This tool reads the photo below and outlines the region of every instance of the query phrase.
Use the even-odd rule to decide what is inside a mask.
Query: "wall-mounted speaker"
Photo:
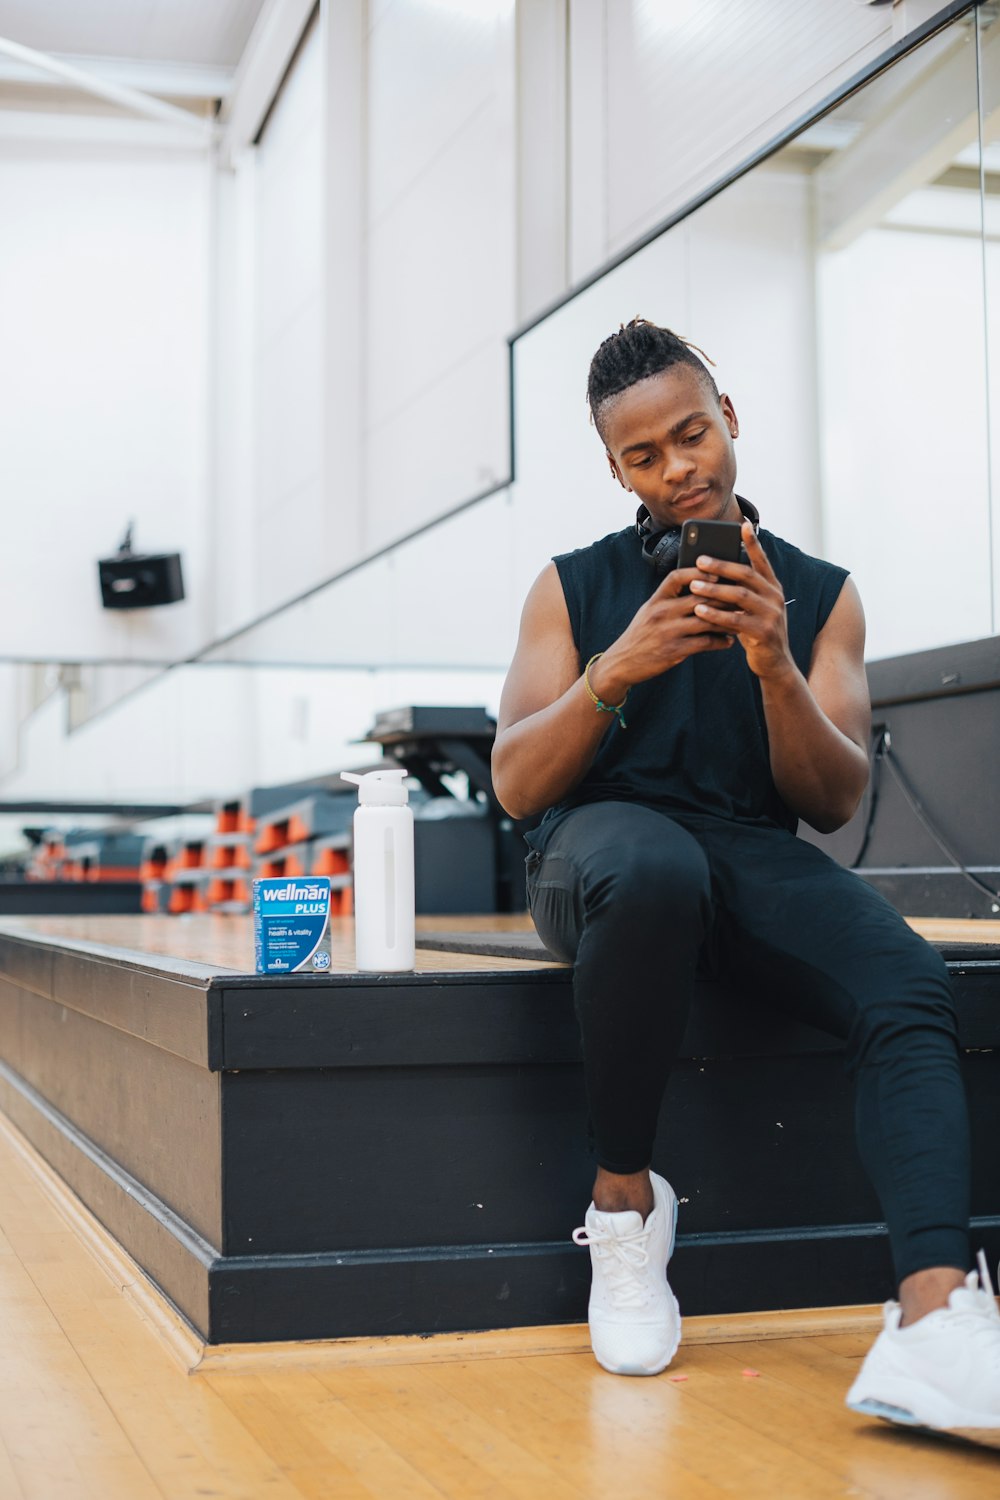
[[[98,561],[102,605],[109,609],[137,609],[166,605],[185,599],[180,553],[139,555],[131,550],[131,526],[117,555]]]

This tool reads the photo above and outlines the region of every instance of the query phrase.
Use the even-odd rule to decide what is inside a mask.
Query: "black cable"
[[[869,808],[860,846],[849,866],[853,869],[860,865],[869,845],[873,831],[880,790],[881,768],[887,734],[885,726],[878,726],[875,730]]]
[[[877,749],[877,759],[884,759],[905,800],[922,825],[937,845],[968,882],[995,902],[1000,901],[1000,893],[989,886],[970,871],[937,828],[924,808],[918,796],[909,783],[891,750],[891,737],[888,730],[882,730],[880,756]]]

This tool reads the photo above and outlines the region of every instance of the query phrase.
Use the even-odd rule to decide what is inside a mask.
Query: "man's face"
[[[691,520],[741,519],[734,493],[736,470],[734,443],[739,427],[730,399],[724,394],[719,402],[691,367],[679,364],[662,373],[640,381],[610,401],[601,414],[600,421],[613,475],[645,504],[654,522],[663,529]]]

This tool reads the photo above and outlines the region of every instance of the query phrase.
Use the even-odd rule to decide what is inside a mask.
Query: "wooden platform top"
[[[138,915],[134,916],[45,916],[0,918],[0,933],[116,956],[133,963],[154,957],[199,967],[205,973],[252,975],[254,948],[252,917],[227,915]],[[565,967],[541,957],[511,957],[504,953],[417,949],[416,974],[454,974],[484,972],[524,972]],[[529,943],[537,941],[529,915],[480,915],[422,917],[417,919],[418,936],[440,941],[442,935],[454,935],[460,941],[493,935],[510,940],[521,934]],[[1000,944],[1000,921],[953,919],[908,918],[910,926],[934,943]],[[331,974],[356,974],[353,917],[332,919]]]
[[[955,918],[906,918],[908,924],[929,942],[936,943],[979,943],[1000,944],[1000,920],[959,919]]]
[[[137,961],[151,956],[196,965],[220,974],[252,974],[254,970],[254,942],[252,917],[228,915],[137,915],[133,916],[49,916],[0,918],[0,933],[30,939],[47,940]],[[552,961],[460,952],[425,951],[417,948],[415,973],[429,974],[511,971],[516,972],[563,967]],[[479,916],[418,917],[418,932],[534,932],[528,915],[513,917]],[[331,974],[357,974],[353,917],[343,917],[331,921]]]

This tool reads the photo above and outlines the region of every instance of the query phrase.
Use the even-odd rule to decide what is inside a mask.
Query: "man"
[[[592,1205],[574,1239],[590,1246],[593,1277],[589,1319],[595,1358],[612,1373],[653,1375],[667,1366],[680,1343],[680,1313],[666,1278],[678,1213],[673,1189],[649,1167],[660,1102],[686,1024],[697,966],[706,962],[780,986],[803,1020],[841,1036],[856,1090],[858,1147],[884,1208],[899,1286],[899,1301],[886,1304],[885,1326],[847,1397],[850,1407],[906,1424],[969,1432],[1000,1445],[1000,1320],[983,1258],[968,1276],[969,1141],[952,997],[944,963],[875,891],[794,834],[798,819],[830,832],[853,816],[867,783],[870,713],[863,659],[865,619],[850,576],[758,527],[755,508],[735,494],[737,415],[690,344],[638,318],[604,341],[591,364],[587,400],[614,480],[641,502],[636,525],[554,560],[531,587],[502,700],[493,763],[497,796],[514,817],[546,816],[529,837],[528,888],[534,923],[550,950],[571,963],[597,1163]],[[671,567],[684,521],[741,521],[746,562],[727,563],[702,555],[694,568]]]

